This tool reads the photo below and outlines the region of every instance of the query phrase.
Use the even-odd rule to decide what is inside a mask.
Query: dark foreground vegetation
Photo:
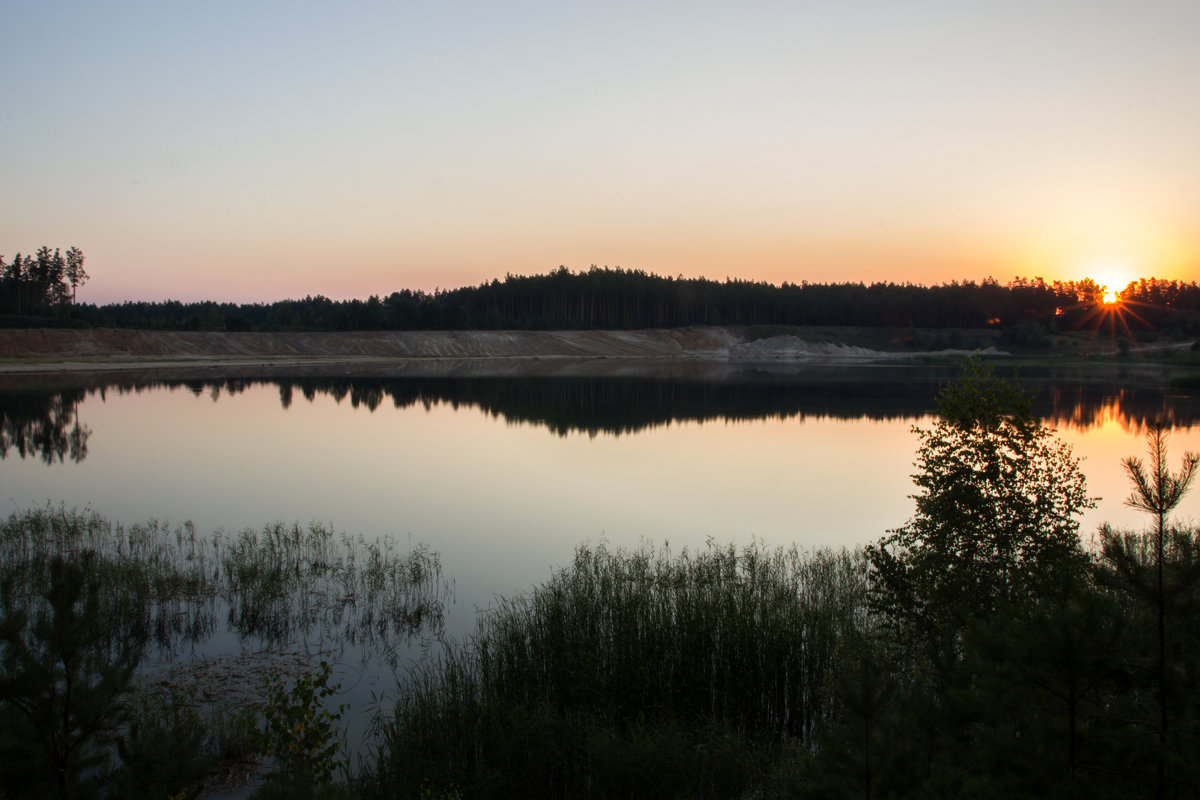
[[[64,326],[219,331],[542,330],[670,328],[694,325],[774,325],[936,329],[1004,329],[1015,346],[1037,346],[1048,333],[1105,328],[1114,335],[1131,337],[1142,330],[1182,336],[1200,334],[1200,284],[1150,278],[1116,288],[1128,312],[1116,316],[1104,302],[1105,289],[1091,280],[1045,282],[1042,278],[953,282],[931,286],[908,283],[772,283],[739,279],[718,280],[662,276],[638,270],[596,267],[573,273],[564,266],[543,275],[513,276],[474,286],[430,292],[406,289],[362,300],[336,301],[320,296],[251,304],[204,302],[126,302],[101,306],[75,303],[76,289],[88,280],[82,252],[73,247],[64,253],[43,246],[33,256],[16,254],[8,263],[0,256],[0,327]]]
[[[1189,453],[1171,470],[1165,427],[1150,426],[1148,463],[1130,457],[1131,504],[1148,512],[1146,532],[1101,531],[1084,546],[1077,518],[1092,502],[1073,454],[1030,414],[1026,395],[974,364],[940,396],[940,421],[920,433],[914,514],[907,524],[859,552],[709,546],[698,551],[579,549],[573,562],[530,593],[501,602],[482,616],[477,633],[411,672],[375,719],[369,757],[355,774],[338,767],[328,670],[314,666],[271,679],[256,716],[169,728],[190,707],[167,701],[148,705],[135,702],[135,650],[153,639],[144,612],[159,596],[114,588],[143,585],[140,568],[117,557],[124,548],[91,540],[49,548],[36,543],[57,536],[43,512],[13,516],[7,525],[0,686],[0,777],[5,797],[59,796],[187,796],[199,787],[214,742],[259,741],[275,767],[264,793],[291,797],[339,795],[388,798],[1191,797],[1199,794],[1200,680],[1200,531],[1173,526],[1170,516],[1190,484],[1199,460]],[[134,635],[92,634],[82,620],[132,619]],[[80,698],[70,719],[62,714],[64,691]],[[177,741],[170,758],[139,749]]]
[[[1150,428],[1150,467],[1128,460],[1135,504],[1151,512],[1146,534],[1101,530],[1094,548],[1081,546],[1077,516],[1092,503],[1071,453],[1028,414],[1028,400],[1011,386],[973,368],[942,396],[942,421],[923,433],[916,466],[916,511],[909,523],[863,551],[802,553],[712,546],[698,553],[579,551],[574,563],[530,594],[503,604],[484,619],[476,636],[412,676],[390,718],[381,720],[377,759],[359,791],[377,797],[1029,797],[1185,797],[1200,792],[1196,679],[1200,656],[1194,622],[1200,612],[1199,532],[1171,527],[1168,516],[1191,480],[1197,458],[1187,455],[1178,474],[1167,469],[1164,429]]]
[[[322,705],[333,689],[324,658],[345,658],[348,643],[386,663],[403,641],[440,632],[446,587],[436,555],[420,549],[400,554],[386,545],[337,536],[322,526],[271,525],[259,532],[200,537],[187,525],[173,529],[156,523],[125,528],[91,513],[49,508],[12,514],[0,527],[0,798],[144,798],[191,797],[217,774],[248,764],[252,770],[267,756],[265,797],[293,785],[332,785],[332,772],[340,763],[338,711]],[[198,657],[195,648],[223,631],[235,635],[247,652],[230,662]]]

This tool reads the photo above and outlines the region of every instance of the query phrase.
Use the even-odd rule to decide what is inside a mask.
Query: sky
[[[1200,3],[1194,0],[719,2],[462,2],[93,2],[4,0],[0,90],[0,255],[78,245],[92,280],[78,293],[86,303],[173,299],[262,302],[320,294],[337,299],[471,285],[511,275],[605,266],[676,275],[788,282],[894,281],[933,284],[957,280],[1093,277],[1111,287],[1140,276],[1200,280]]]

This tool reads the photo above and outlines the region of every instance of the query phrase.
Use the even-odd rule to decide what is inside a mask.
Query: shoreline
[[[242,333],[173,331],[22,329],[0,330],[0,375],[165,370],[285,369],[364,367],[399,370],[458,369],[487,363],[500,372],[537,366],[537,372],[590,362],[615,362],[623,364],[709,362],[740,364],[760,362],[846,364],[905,361],[926,358],[956,358],[971,354],[1007,355],[993,348],[952,350],[909,349],[897,351],[826,341],[811,341],[791,334],[756,337],[746,331],[717,327],[624,331],[451,331]]]
[[[182,357],[173,358],[113,359],[105,357],[86,359],[54,360],[34,358],[7,360],[0,360],[0,374],[32,374],[184,369],[195,370],[209,370],[219,368],[321,366],[333,366],[355,364],[389,363],[397,360],[384,357],[339,357],[303,356],[277,357],[267,356],[248,358],[213,356]]]
[[[134,372],[187,374],[199,377],[255,371],[286,373],[352,371],[393,374],[592,374],[618,371],[711,372],[757,364],[781,366],[899,364],[954,361],[970,356],[1014,358],[1022,362],[1051,363],[1110,361],[1135,364],[1191,349],[1192,341],[1162,341],[1126,349],[1135,359],[1125,362],[1115,342],[1072,334],[1058,334],[1044,351],[1013,353],[998,348],[998,338],[989,331],[918,332],[875,329],[690,327],[669,329],[556,331],[220,332],[93,329],[0,329],[0,377]]]

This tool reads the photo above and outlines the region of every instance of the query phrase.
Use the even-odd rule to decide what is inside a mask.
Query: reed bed
[[[437,636],[442,632],[444,605],[453,588],[443,575],[439,556],[422,546],[402,553],[390,543],[339,535],[324,526],[275,523],[260,529],[200,536],[191,523],[174,526],[157,521],[125,526],[91,511],[51,507],[15,512],[0,524],[0,582],[12,603],[34,609],[49,585],[49,565],[56,556],[93,559],[101,566],[102,595],[111,619],[119,622],[117,635],[155,643],[167,657],[182,645],[204,642],[222,627],[234,632],[245,645],[260,648],[341,652],[346,645],[360,645],[364,659],[377,656],[395,664],[399,646],[416,636]]]
[[[866,620],[864,560],[856,553],[710,545],[673,556],[668,549],[611,550],[605,546],[579,547],[571,564],[530,593],[503,601],[483,616],[475,635],[417,670],[403,688],[391,719],[378,721],[379,747],[374,784],[381,795],[403,797],[455,787],[471,797],[737,796],[767,777],[795,742],[806,740],[831,707],[830,691],[839,648]]]

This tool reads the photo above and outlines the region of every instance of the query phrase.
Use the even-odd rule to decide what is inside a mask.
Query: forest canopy
[[[1091,280],[1046,282],[1042,278],[951,282],[928,286],[906,282],[772,283],[751,280],[672,277],[636,270],[595,266],[575,273],[563,266],[542,275],[510,275],[474,286],[432,291],[402,289],[385,296],[339,301],[319,295],[261,303],[133,301],[100,305],[74,303],[76,289],[86,281],[82,252],[73,247],[64,254],[43,247],[33,256],[17,256],[9,263],[0,255],[0,327],[35,327],[47,325],[175,330],[282,331],[639,329],[710,325],[799,325],[950,329],[1006,329],[1034,338],[1046,332],[1095,328],[1103,317],[1104,287]],[[1118,296],[1134,313],[1124,316],[1130,327],[1200,334],[1200,285],[1152,278],[1130,283]]]

